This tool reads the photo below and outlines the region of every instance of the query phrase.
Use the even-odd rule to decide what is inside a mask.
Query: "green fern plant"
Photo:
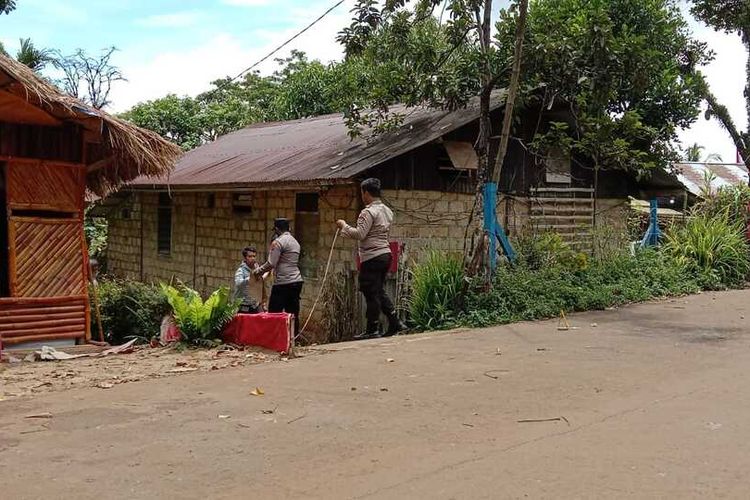
[[[211,346],[221,343],[220,337],[222,329],[235,315],[239,306],[239,302],[230,300],[230,293],[228,287],[222,287],[215,291],[204,301],[198,292],[183,285],[179,289],[169,285],[161,284],[161,289],[172,309],[175,322],[181,333],[183,341],[190,344],[204,346]]]

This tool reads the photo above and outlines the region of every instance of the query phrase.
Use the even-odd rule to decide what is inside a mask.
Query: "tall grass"
[[[462,260],[456,256],[436,251],[432,249],[412,271],[410,306],[410,320],[417,329],[426,330],[446,327],[454,322],[462,306],[462,297],[464,285]]]
[[[730,222],[729,213],[724,211],[716,213],[707,213],[695,215],[682,227],[675,228],[667,234],[664,250],[689,271],[699,278],[703,286],[710,288],[718,288],[724,285],[735,286],[742,284],[750,271],[750,263],[747,243],[741,222]]]

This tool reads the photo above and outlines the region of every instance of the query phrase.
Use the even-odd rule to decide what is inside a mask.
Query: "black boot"
[[[388,329],[383,336],[386,337],[390,337],[409,328],[400,320],[396,314],[391,315],[389,318],[388,325]]]
[[[361,340],[379,338],[383,336],[379,322],[372,323],[368,323],[366,331],[358,335],[353,336],[355,340]]]

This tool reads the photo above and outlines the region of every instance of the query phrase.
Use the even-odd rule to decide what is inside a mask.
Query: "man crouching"
[[[358,245],[361,268],[359,276],[359,287],[366,300],[366,311],[367,324],[365,332],[354,338],[360,339],[375,338],[383,336],[391,336],[405,329],[405,325],[399,320],[394,306],[384,289],[386,277],[392,261],[392,256],[389,241],[390,228],[393,221],[393,212],[381,200],[381,181],[372,177],[361,182],[361,197],[366,206],[359,215],[356,227],[349,226],[343,219],[336,222],[343,235],[358,241]],[[388,329],[384,334],[381,329],[380,318],[382,312],[388,319]]]

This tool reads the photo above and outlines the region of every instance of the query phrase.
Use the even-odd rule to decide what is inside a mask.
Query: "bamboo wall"
[[[83,229],[83,212],[86,167],[79,164],[26,159],[8,161],[5,166],[6,204],[8,223],[8,251],[9,297],[0,297],[0,333],[5,344],[66,339],[87,340],[89,336],[86,245]]]

